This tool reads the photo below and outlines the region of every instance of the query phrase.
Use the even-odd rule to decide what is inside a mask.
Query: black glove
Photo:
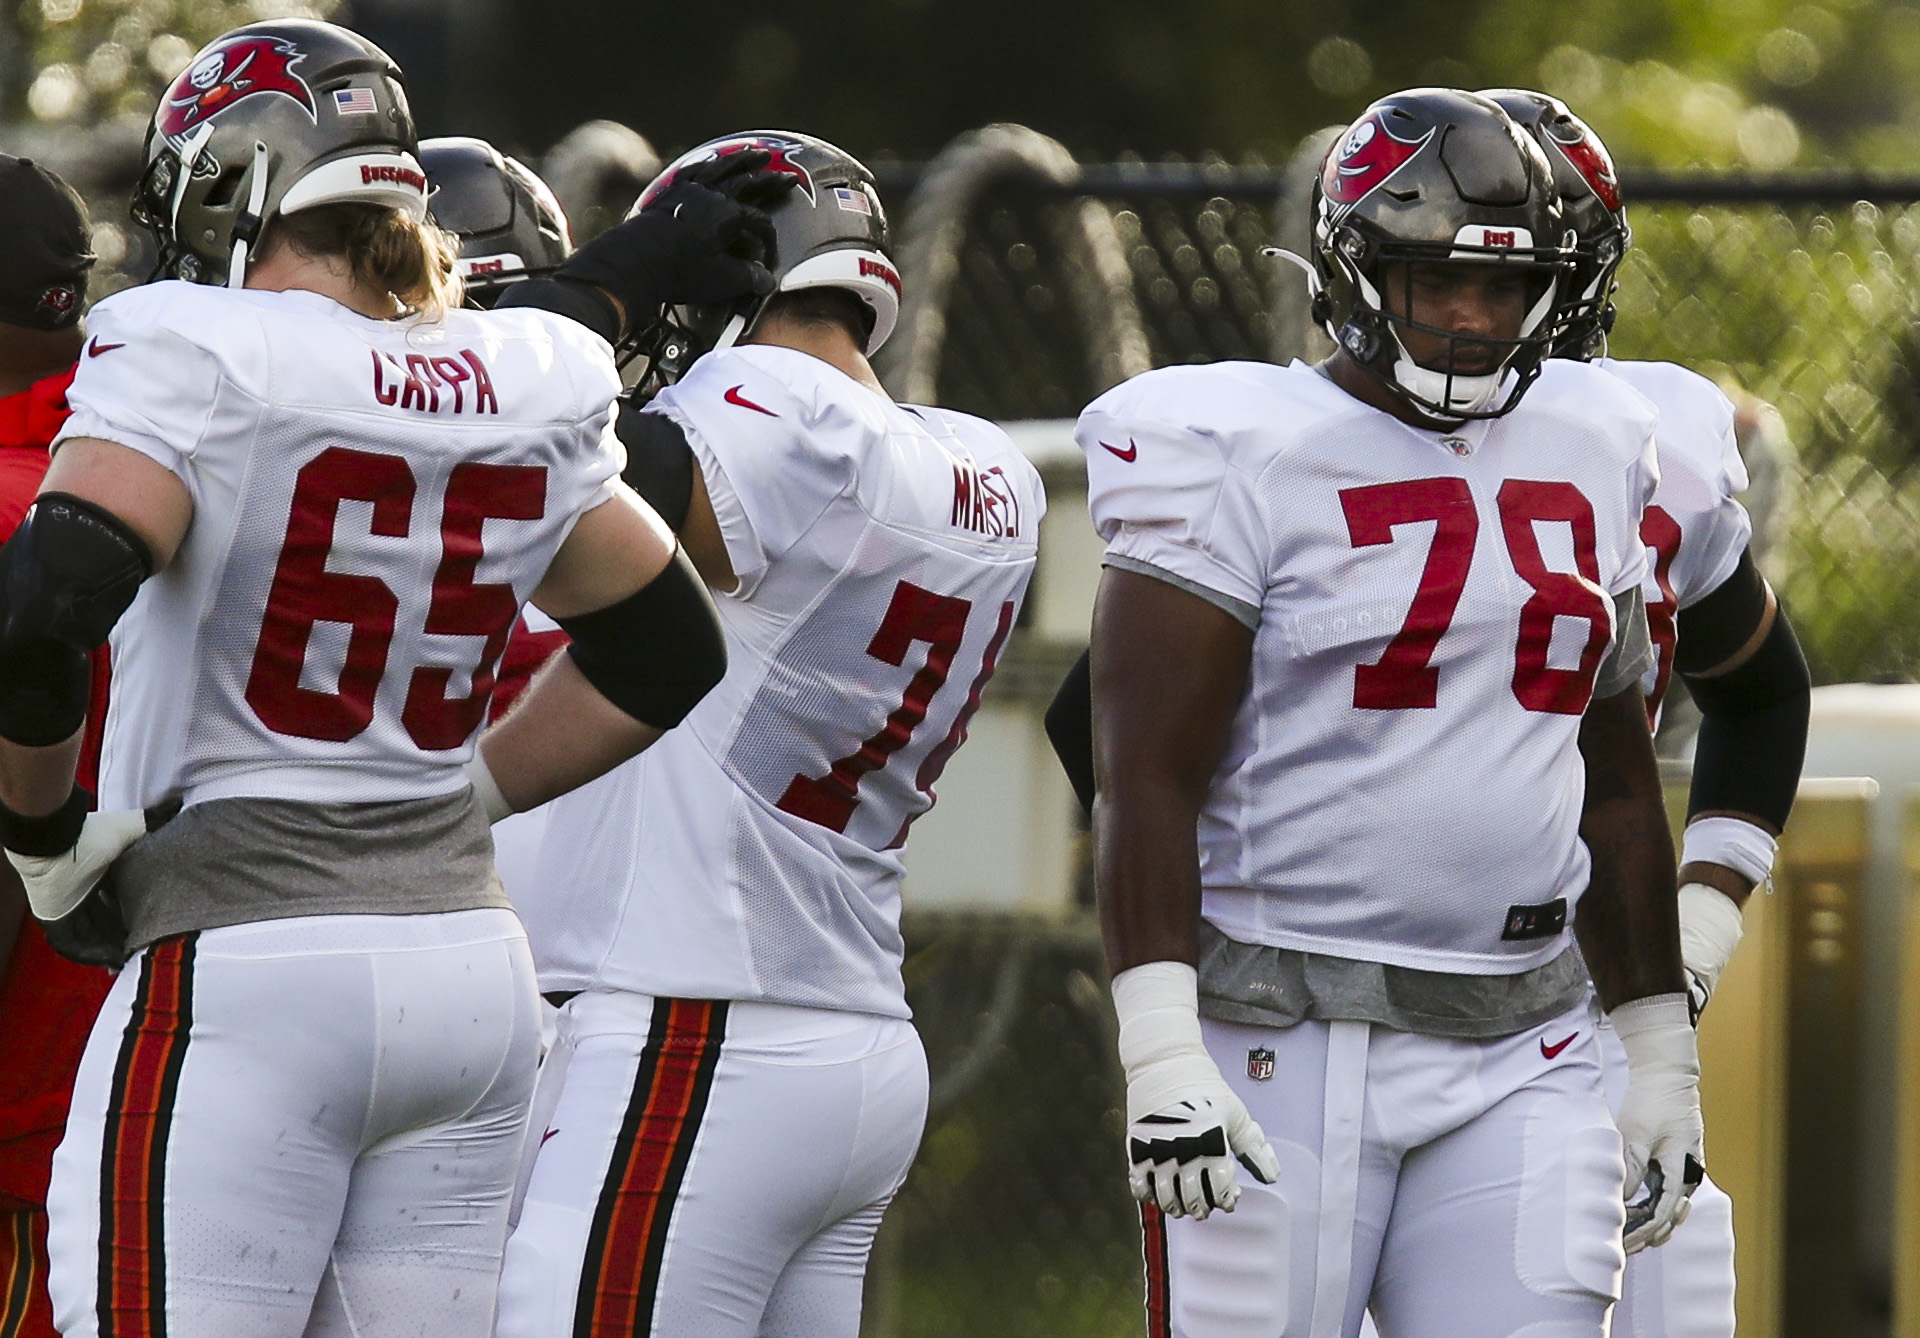
[[[686,168],[637,214],[587,243],[554,272],[556,278],[594,285],[622,304],[627,330],[651,324],[664,306],[726,303],[773,292],[774,228],[763,207],[775,202],[798,182],[792,175],[764,170],[770,156],[761,151],[747,151]]]

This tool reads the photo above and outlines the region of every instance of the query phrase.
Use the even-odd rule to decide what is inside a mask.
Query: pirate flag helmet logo
[[[258,95],[279,95],[293,99],[317,122],[315,103],[311,88],[291,68],[304,59],[304,53],[291,41],[280,37],[243,32],[214,43],[174,80],[164,97],[156,128],[170,142],[178,144],[195,128],[246,98]]]
[[[632,212],[637,213],[671,186],[681,172],[697,164],[715,161],[751,150],[758,150],[769,155],[764,170],[794,178],[798,189],[810,204],[817,204],[818,198],[812,173],[803,159],[811,146],[797,139],[773,133],[752,133],[730,137],[698,146],[670,164],[646,188],[634,204]]]

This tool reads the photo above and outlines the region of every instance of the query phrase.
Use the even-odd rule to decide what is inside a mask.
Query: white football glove
[[[74,911],[95,887],[116,858],[148,833],[147,816],[139,810],[88,813],[75,846],[61,854],[50,856],[28,856],[9,850],[5,853],[24,884],[33,914],[42,921],[58,921]]]
[[[1726,894],[1703,883],[1687,883],[1679,889],[1680,940],[1683,960],[1688,976],[1690,1013],[1696,1025],[1743,934],[1742,909]]]
[[[1628,1057],[1628,1085],[1615,1122],[1622,1138],[1629,1203],[1624,1243],[1627,1254],[1664,1243],[1689,1212],[1692,1192],[1704,1175],[1704,1134],[1698,1088],[1699,1060],[1687,995],[1675,993],[1631,1000],[1608,1015]],[[1644,1183],[1647,1193],[1643,1201],[1635,1198]]]
[[[1231,1212],[1240,1196],[1235,1159],[1264,1184],[1274,1184],[1281,1170],[1278,1157],[1240,1100],[1228,1086],[1204,1045],[1199,1027],[1196,971],[1189,965],[1164,961],[1140,965],[1116,975],[1111,986],[1120,1023],[1119,1053],[1126,1074],[1130,1186],[1135,1197],[1173,1216],[1207,1217],[1215,1208]]]

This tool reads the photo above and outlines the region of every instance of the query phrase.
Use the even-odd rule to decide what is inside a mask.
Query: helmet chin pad
[[[1391,367],[1394,380],[1418,400],[1437,409],[1475,415],[1491,406],[1507,374],[1505,359],[1494,372],[1478,375],[1463,375],[1425,368],[1414,362],[1395,333],[1397,355]]]

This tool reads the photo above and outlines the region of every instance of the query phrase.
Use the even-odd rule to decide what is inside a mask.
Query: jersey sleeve
[[[1729,403],[1717,455],[1718,467],[1707,480],[1715,495],[1709,508],[1683,525],[1683,540],[1672,570],[1676,602],[1680,608],[1690,607],[1720,587],[1730,577],[1752,538],[1751,516],[1735,497],[1748,486],[1744,463],[1739,454],[1733,423],[1732,407]]]
[[[1080,417],[1075,437],[1088,459],[1089,507],[1095,528],[1107,544],[1107,563],[1127,569],[1140,564],[1177,578],[1174,582],[1224,597],[1232,606],[1257,612],[1265,600],[1272,545],[1251,478],[1231,460],[1226,442],[1210,433],[1156,415],[1137,412],[1110,397],[1089,407]]]
[[[54,442],[80,437],[105,440],[133,449],[179,475],[198,447],[213,411],[224,371],[216,355],[168,320],[166,294],[155,289],[129,295],[142,300],[101,302],[88,317],[90,337],[67,395],[72,412]]]
[[[1606,573],[1608,594],[1616,597],[1642,585],[1649,576],[1647,549],[1640,537],[1642,518],[1659,485],[1660,479],[1655,431],[1655,419],[1650,415],[1644,419],[1633,419],[1628,431],[1638,440],[1638,449],[1626,473],[1628,524],[1621,529],[1617,559]]]
[[[614,496],[627,461],[626,449],[617,429],[622,385],[611,349],[605,342],[560,317],[547,317],[549,332],[554,336],[557,360],[570,378],[574,424],[570,447],[563,454],[563,467],[554,495],[553,506],[570,517],[569,524]]]
[[[834,501],[854,487],[857,476],[858,425],[816,422],[806,399],[746,359],[726,359],[718,366],[696,366],[694,375],[656,396],[645,411],[665,414],[681,426],[698,466],[738,584],[733,595],[749,597],[768,567],[798,543]],[[710,355],[702,363],[713,363],[721,355]]]

